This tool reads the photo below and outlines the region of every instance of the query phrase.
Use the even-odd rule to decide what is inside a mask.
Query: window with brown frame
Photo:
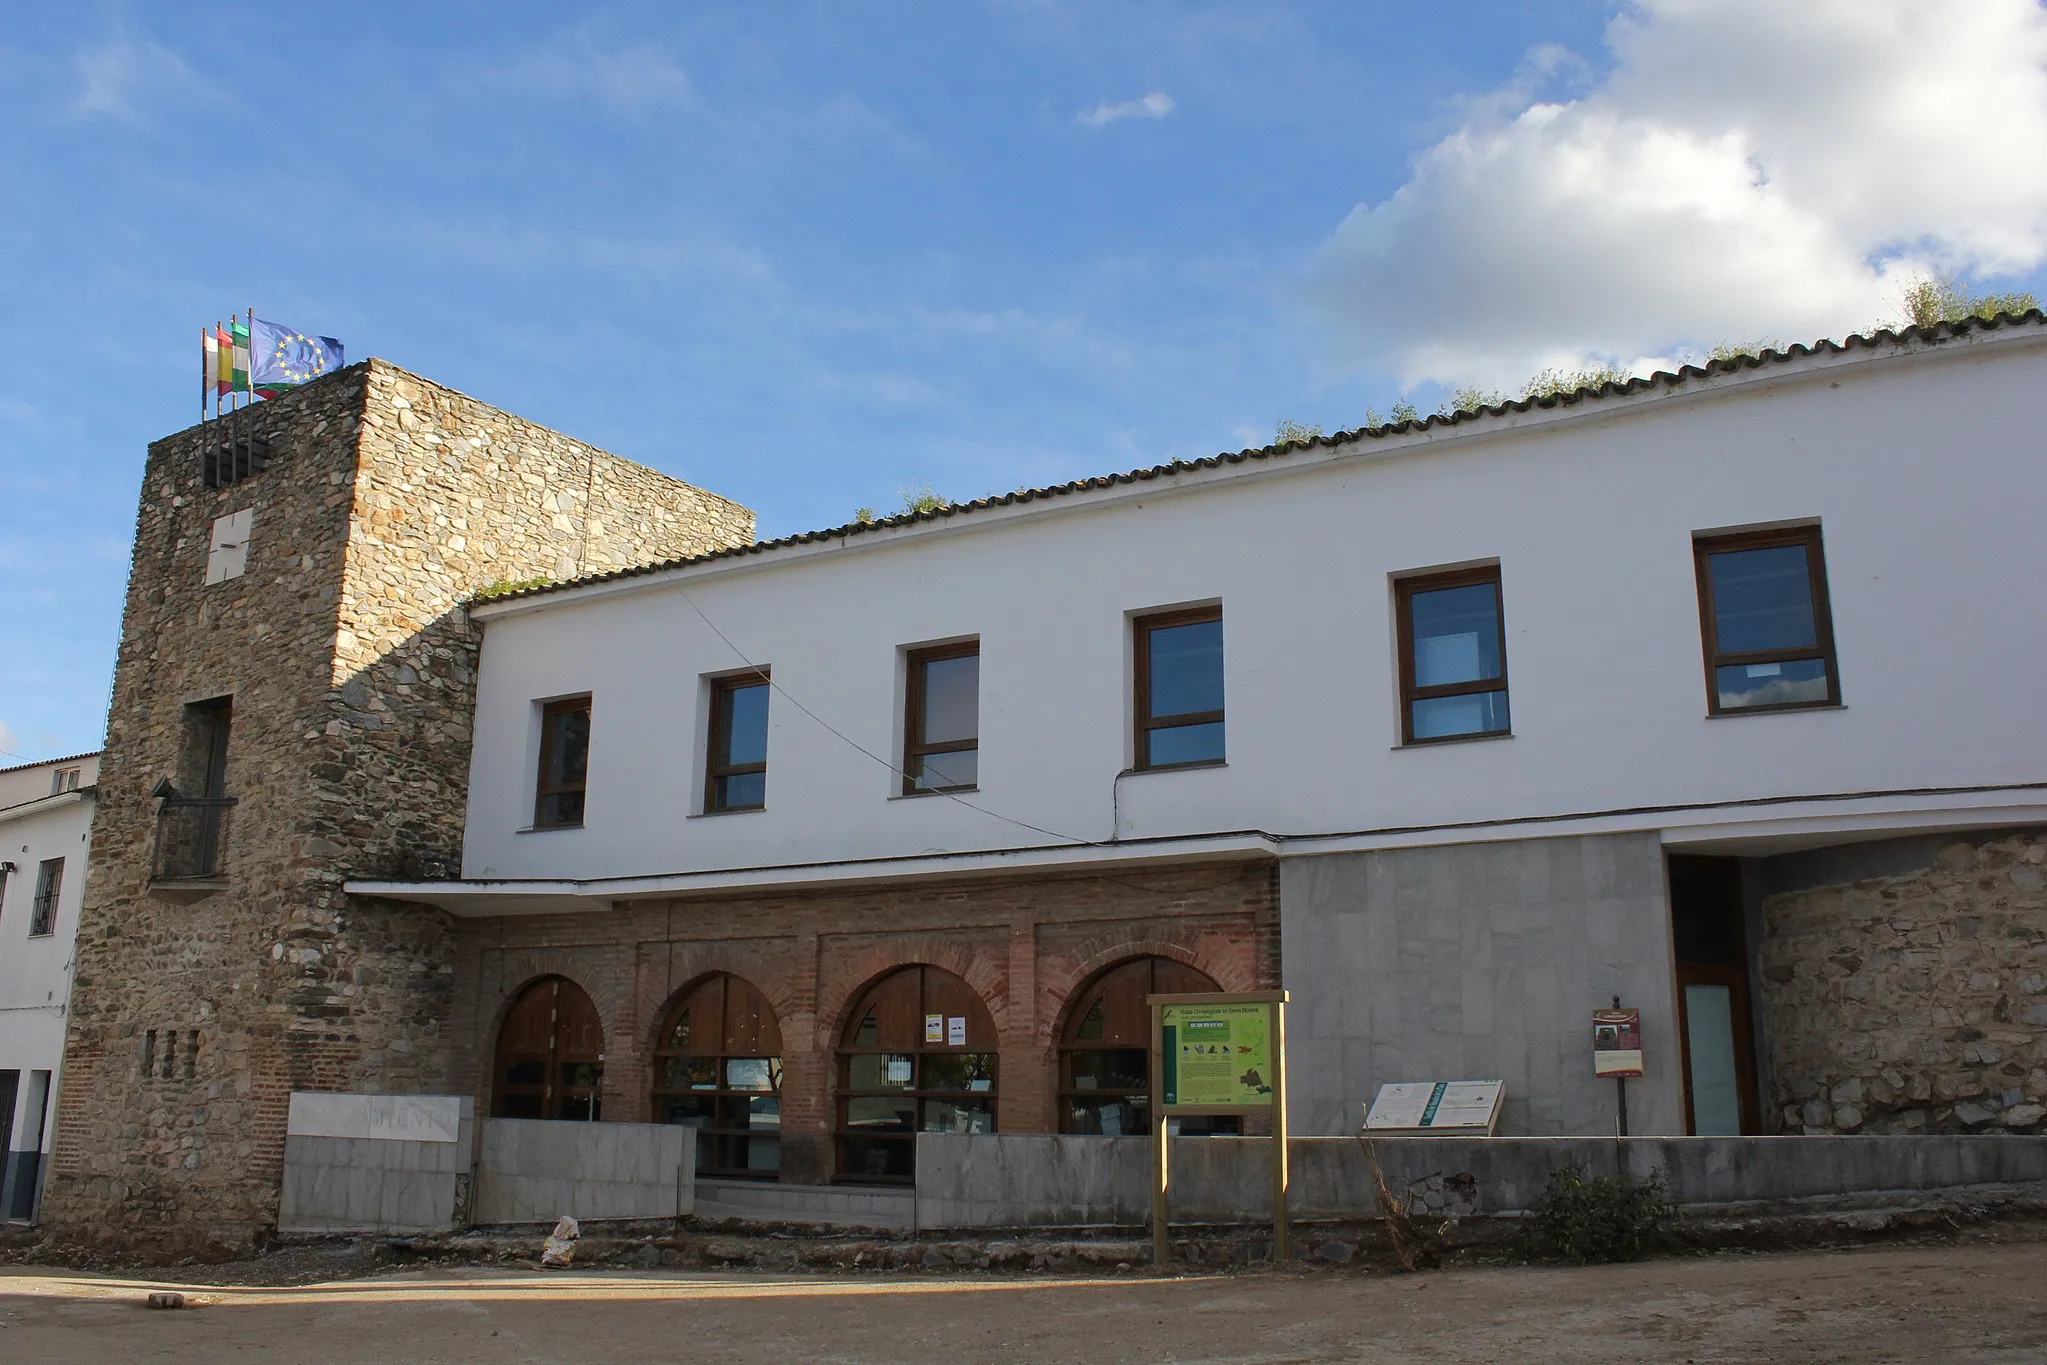
[[[1140,1135],[1150,1133],[1150,1009],[1147,994],[1213,992],[1222,988],[1200,970],[1166,958],[1141,957],[1118,963],[1098,974],[1070,998],[1059,1050],[1060,1130],[1069,1134]],[[1200,1136],[1238,1133],[1236,1117],[1186,1117],[1172,1120],[1175,1136]]]
[[[1225,754],[1223,625],[1220,605],[1136,618],[1134,623],[1135,769],[1171,768],[1224,762]]]
[[[1713,714],[1839,705],[1840,697],[1820,529],[1814,525],[1765,532],[1694,536],[1709,712]]]
[[[1415,744],[1510,733],[1500,569],[1496,565],[1395,580],[1399,646],[1403,744]]]
[[[978,779],[978,698],[979,652],[978,640],[912,651],[907,658],[905,747],[903,794],[974,789]]]
[[[849,1015],[838,1052],[838,1173],[843,1179],[912,1183],[915,1172],[915,1136],[918,1132],[989,1133],[997,1132],[998,1035],[985,1005],[968,981],[936,966],[919,965],[900,968],[870,985]]]
[[[657,1043],[654,1060],[653,1112],[655,1120],[696,1129],[698,1174],[775,1179],[780,1165],[780,1108],[783,1070],[781,1037],[773,1008],[761,991],[740,977],[719,972],[697,982],[674,1005]]]
[[[768,710],[770,686],[767,669],[712,680],[705,806],[706,813],[760,809],[764,808]]]
[[[588,695],[544,704],[542,711],[541,744],[534,825],[538,828],[574,827],[583,825],[590,730],[591,699]]]

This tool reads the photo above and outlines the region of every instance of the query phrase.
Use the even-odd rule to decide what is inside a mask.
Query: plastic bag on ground
[[[541,1262],[544,1268],[563,1269],[571,1266],[580,1232],[577,1221],[572,1217],[564,1215],[559,1220],[545,1242]]]

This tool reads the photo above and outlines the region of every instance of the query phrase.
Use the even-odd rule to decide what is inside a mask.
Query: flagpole
[[[206,420],[206,395],[210,381],[210,377],[207,373],[207,358],[205,340],[206,335],[202,326],[202,346],[201,350],[202,360],[201,417],[202,428]]]

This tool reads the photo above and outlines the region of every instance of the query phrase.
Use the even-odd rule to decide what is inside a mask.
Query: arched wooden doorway
[[[594,1121],[601,1117],[600,1092],[604,1046],[603,1025],[594,1003],[582,988],[563,977],[547,976],[531,984],[520,995],[502,1024],[495,1054],[493,1113],[500,1117]]]
[[[1144,999],[1149,994],[1214,992],[1221,989],[1213,979],[1196,969],[1163,957],[1144,957],[1123,961],[1100,972],[1072,997],[1060,1043],[1060,1130],[1071,1134],[1141,1135],[1150,1133],[1149,1086],[1150,1013]],[[1179,1120],[1178,1132],[1185,1135],[1237,1132],[1236,1118],[1186,1118]]]
[[[780,1163],[780,1096],[782,1080],[782,1044],[776,1017],[764,994],[742,978],[722,973],[702,979],[684,992],[670,1012],[657,1041],[654,1068],[653,1114],[656,1121],[696,1128],[698,1174],[776,1179]]]
[[[914,1144],[917,1131],[991,1133],[997,1130],[997,1035],[990,1015],[972,987],[962,978],[934,966],[910,966],[894,971],[868,987],[851,1011],[839,1054],[837,1169],[842,1178],[906,1184],[914,1179]]]

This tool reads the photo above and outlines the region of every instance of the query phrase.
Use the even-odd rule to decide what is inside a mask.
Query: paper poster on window
[[[1643,1049],[1638,1008],[1594,1010],[1593,1027],[1595,1076],[1603,1078],[1637,1078],[1643,1075]]]
[[[1275,1070],[1271,1031],[1271,1003],[1179,1004],[1161,1006],[1161,1043],[1163,1056],[1162,1099],[1166,1106],[1223,1106],[1260,1109],[1272,1105]]]
[[[910,1058],[901,1056],[891,1056],[886,1060],[885,1074],[888,1083],[908,1085],[912,1078],[912,1063]]]
[[[938,1044],[944,1042],[944,1016],[940,1014],[925,1014],[924,1019],[924,1043],[929,1044]]]
[[[965,1046],[967,1041],[966,1018],[962,1016],[952,1016],[946,1020],[946,1043],[951,1046]]]

